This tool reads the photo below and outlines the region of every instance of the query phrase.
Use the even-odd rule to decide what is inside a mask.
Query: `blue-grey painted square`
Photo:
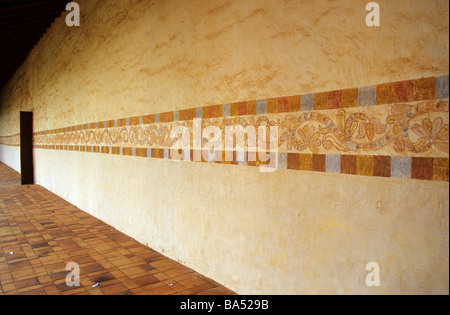
[[[246,151],[241,150],[237,150],[239,151],[236,151],[236,158],[238,162],[238,166],[239,165],[245,166],[246,164]]]
[[[170,149],[166,148],[164,150],[164,159],[169,159],[169,150]]]
[[[256,107],[256,114],[266,114],[267,112],[267,100],[265,99],[261,99],[263,100],[257,100]]]
[[[211,149],[211,150],[204,151],[202,152],[206,154],[206,159],[205,159],[207,162],[214,163],[215,161],[215,154],[214,150]],[[203,157],[205,158],[205,156]]]
[[[190,161],[191,159],[191,155],[190,157],[191,150],[189,149],[183,149],[183,160],[186,161]]]
[[[132,150],[132,156],[136,156],[136,148],[133,147]]]
[[[155,117],[155,123],[159,123],[160,121],[160,114],[156,114]]]
[[[436,89],[437,95],[437,99],[448,99],[449,97],[449,76],[448,75],[446,76],[437,77],[436,79],[436,81],[437,87],[436,85],[437,91]]]
[[[280,169],[287,169],[287,153],[279,153],[278,156],[278,163],[277,168]]]
[[[179,111],[174,111],[174,119],[175,123],[177,121],[179,121]]]
[[[126,126],[129,126],[129,118],[126,118]],[[106,123],[105,124],[106,126]]]
[[[222,116],[225,117],[229,117],[230,115],[230,105],[229,103],[227,104],[223,104],[222,111]]]
[[[114,121],[114,127],[118,127],[118,122],[116,118]]]
[[[306,94],[301,96],[301,101],[300,110],[303,111],[308,111],[313,110],[314,106],[314,94]]]
[[[143,125],[143,116],[139,116],[139,125]]]
[[[411,158],[409,157],[397,157],[393,156],[391,162],[391,177],[396,178],[406,178],[410,179],[411,177]]]
[[[374,106],[376,103],[376,93],[375,86],[369,86],[367,87],[363,87],[359,88],[358,102],[358,106]]]
[[[200,107],[196,108],[196,118],[202,118],[202,109],[203,108]]]
[[[151,157],[151,148],[147,148],[147,157]]]
[[[326,157],[326,172],[331,173],[340,173],[341,163],[341,156],[337,154],[327,154]]]

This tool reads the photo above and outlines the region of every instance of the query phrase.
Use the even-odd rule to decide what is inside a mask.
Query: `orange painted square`
[[[106,127],[109,128],[114,127],[114,120],[108,120],[106,123]]]
[[[238,155],[237,151],[232,151],[233,157],[231,163],[233,165],[238,165],[239,163],[238,159]]]
[[[188,110],[188,120],[193,120],[196,116],[196,108],[192,108]]]
[[[126,126],[126,119],[124,118],[120,119],[118,119],[117,122],[118,127],[121,127]]]
[[[230,116],[238,116],[239,114],[239,103],[231,103],[230,106]]]
[[[135,125],[139,125],[140,121],[140,117],[138,115],[137,117],[133,117],[129,118],[129,124],[130,126]]]
[[[394,90],[393,83],[388,83],[386,84],[382,84],[376,85],[376,105],[379,105],[390,104],[394,103]]]
[[[136,156],[141,157],[147,157],[147,148],[136,148]]]
[[[414,80],[414,100],[416,101],[427,100],[432,100],[436,99],[436,78],[434,77],[427,77],[429,78],[425,78]]]
[[[250,166],[256,166],[257,154],[258,153],[254,151],[251,151],[247,152],[247,165]]]
[[[276,98],[270,98],[272,99],[267,99],[267,113],[278,113],[278,99]]]
[[[289,98],[287,97],[281,97],[277,99],[278,107],[278,113],[282,113],[289,112]]]
[[[293,96],[289,97],[289,112],[296,112],[300,111],[301,97],[300,95],[295,95],[297,96]]]
[[[210,118],[214,117],[213,114],[214,116],[214,111],[213,106],[206,106],[208,107],[204,107],[202,111],[202,118]]]
[[[120,153],[120,147],[112,147],[112,154],[119,155]]]
[[[247,102],[242,102],[238,103],[238,114],[241,115],[247,115]]]
[[[260,159],[260,154],[262,154],[262,152],[260,153],[261,152],[256,152],[255,158],[256,156],[255,166],[258,167],[261,165],[263,165],[266,163]]]
[[[147,115],[143,116],[143,124],[153,124],[155,121],[155,115]]]
[[[214,163],[221,164],[223,160],[223,154],[222,150],[215,150],[214,153]]]
[[[213,118],[222,117],[222,109],[223,105],[213,105],[211,106],[205,107],[203,111],[203,118]]]
[[[394,82],[394,102],[409,102],[414,101],[414,92],[413,81],[410,80],[406,81]]]
[[[411,167],[411,178],[413,179],[428,180],[432,180],[433,178],[433,169],[434,167],[433,158],[419,157],[414,157],[412,158]]]
[[[449,181],[449,158],[434,158],[433,161],[433,180],[438,181]]]
[[[209,155],[207,150],[200,150],[201,152],[201,162],[208,162],[207,158],[208,158]]]
[[[298,170],[300,166],[300,158],[298,153],[287,153],[287,169],[289,169]]]
[[[314,104],[313,106],[314,110],[319,110],[328,109],[328,93],[326,92],[323,92],[319,93],[315,93],[314,96]]]
[[[93,146],[93,152],[95,153],[99,153],[99,147],[97,146]]]
[[[264,165],[272,167],[276,167],[275,162],[277,158],[278,153],[276,152],[262,152],[259,154],[258,155],[258,165],[256,166]]]
[[[341,158],[341,173],[344,174],[356,174],[356,156],[352,155],[342,155]]]
[[[179,121],[183,121],[190,120],[186,117],[188,117],[188,110],[179,110]]]
[[[230,163],[234,160],[233,153],[235,151],[230,151],[222,150],[222,163],[225,164],[232,164]]]
[[[180,110],[179,113],[179,121],[183,121],[190,120],[189,117],[189,110],[187,109],[183,110]]]
[[[256,101],[250,101],[246,102],[247,104],[247,115],[256,115],[256,108],[257,106]],[[222,115],[222,111],[221,109],[221,113]]]
[[[174,114],[173,111],[171,112],[167,112],[160,114],[160,122],[163,123],[168,122],[172,122],[174,118]]]
[[[326,155],[322,154],[314,154],[313,153],[312,158],[313,171],[321,172],[325,172],[326,170]]]
[[[214,117],[217,118],[222,117],[223,115],[223,105],[221,104],[219,105],[215,105],[214,108]]]
[[[358,175],[369,176],[373,176],[374,164],[374,158],[375,157],[371,156],[360,155],[356,157],[356,174]]]
[[[358,106],[358,102],[359,90],[358,88],[354,88],[350,89],[346,89],[341,92],[343,93],[342,100],[342,106],[343,108],[356,107]]]
[[[98,122],[97,125],[97,129],[101,129],[106,127],[105,126],[104,121],[100,121],[102,122]]]
[[[202,160],[202,151],[200,150],[191,150],[191,160],[197,162],[203,161]]]
[[[391,157],[389,156],[374,156],[373,176],[384,177],[390,177],[391,175]]]
[[[331,109],[337,109],[342,108],[343,93],[342,90],[335,90],[337,91],[332,91],[328,92],[328,108]]]
[[[123,147],[122,154],[124,155],[131,156],[132,154],[132,148],[130,147]]]
[[[109,147],[103,146],[101,148],[101,153],[108,154],[109,154]]]
[[[313,158],[312,154],[299,154],[299,170],[310,171],[314,170],[313,169]]]

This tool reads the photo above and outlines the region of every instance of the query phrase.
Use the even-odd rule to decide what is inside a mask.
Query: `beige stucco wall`
[[[440,294],[448,291],[448,183],[385,179],[342,175],[327,175],[293,171],[277,171],[273,173],[259,173],[256,168],[199,163],[144,159],[88,153],[36,150],[36,176],[42,184],[71,202],[146,244],[243,294]],[[381,287],[366,287],[366,266],[370,261],[380,264]]]
[[[0,145],[0,162],[2,162],[6,164],[18,172],[20,172],[21,168],[20,163],[20,148],[17,146]]]
[[[236,1],[224,0],[206,1],[80,1],[82,26],[78,28],[67,28],[62,17],[56,21],[4,92],[15,96],[6,103],[14,108],[35,109],[36,131],[69,126],[80,123],[148,114],[200,106],[365,86],[374,84],[448,74],[448,1],[379,1],[381,12],[381,27],[375,28],[365,25],[365,1],[292,1],[256,0]]]
[[[78,1],[82,11],[80,28],[68,28],[63,17],[57,19],[0,95],[0,136],[18,133],[18,110],[34,110],[34,131],[39,131],[85,123],[223,103],[316,92],[448,74],[448,1],[378,1],[381,8],[381,27],[366,27],[365,1],[281,1],[277,0],[213,1],[101,1]],[[433,182],[287,171],[262,174],[251,168],[170,161],[70,152],[35,150],[36,182],[152,247],[241,293],[303,294],[314,293],[448,293],[448,182]],[[376,289],[365,286],[365,265],[372,261],[380,263],[382,285]]]

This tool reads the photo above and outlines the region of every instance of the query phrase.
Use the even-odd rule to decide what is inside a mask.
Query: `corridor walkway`
[[[160,295],[181,294],[185,295],[202,294],[212,295],[235,294],[230,290],[192,270],[143,245],[67,202],[39,185],[21,186],[19,174],[4,164],[0,162],[0,295],[77,295],[81,294],[98,295],[131,294]],[[66,269],[66,263],[75,262],[80,266],[80,286],[66,286],[66,278],[70,271]]]

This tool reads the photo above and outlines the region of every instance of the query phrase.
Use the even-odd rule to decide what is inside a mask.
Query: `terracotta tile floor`
[[[0,162],[0,295],[39,295],[73,295],[77,294],[102,295],[128,294],[165,295],[175,294],[190,295],[196,294],[221,295],[234,294],[231,290],[141,244],[99,220],[75,207],[39,185],[20,186],[20,175],[4,164]],[[80,286],[68,287],[65,280],[70,271],[65,269],[68,262],[77,262],[80,267]]]

